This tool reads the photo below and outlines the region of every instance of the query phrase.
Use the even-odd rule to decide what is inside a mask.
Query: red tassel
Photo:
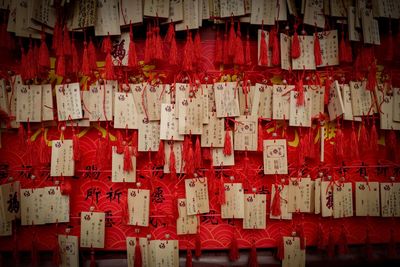
[[[272,47],[272,57],[271,61],[273,65],[279,65],[280,63],[280,46],[278,37],[278,33],[276,29],[274,29],[270,34],[270,40],[273,40],[271,41],[270,42],[270,47]]]
[[[70,179],[67,178],[66,177],[60,187],[60,191],[62,195],[70,195],[72,191],[72,185]]]
[[[352,48],[350,43],[347,39],[346,44],[346,62],[351,63],[353,61]]]
[[[257,151],[261,152],[262,150],[263,152],[263,143],[264,135],[263,131],[262,122],[263,121],[259,120],[258,125],[258,136]]]
[[[105,78],[108,80],[113,80],[115,75],[114,74],[113,64],[111,55],[112,45],[111,41],[110,36],[108,36],[103,39],[103,52],[107,53],[106,54],[105,65]]]
[[[57,60],[56,74],[59,76],[64,77],[66,72],[65,67],[65,57],[62,55],[58,57]]]
[[[195,166],[194,159],[194,154],[193,149],[192,142],[190,139],[188,142],[188,147],[185,151],[185,148],[183,154],[187,156],[184,156],[184,169],[186,174],[190,176],[191,175],[194,173]],[[188,139],[190,138],[189,136]]]
[[[236,40],[236,38],[234,26],[234,22],[233,18],[231,18],[231,22],[228,39],[228,47],[224,47],[227,49],[228,49],[228,55],[231,57],[233,57],[235,52]]]
[[[223,153],[225,156],[233,154],[232,153],[232,147],[231,140],[230,131],[228,128],[225,132],[225,137]]]
[[[188,32],[187,36],[187,40],[184,49],[183,66],[183,70],[187,71],[191,71],[193,66],[193,43],[191,35],[191,32]]]
[[[281,193],[280,195],[281,190],[279,189],[279,185],[275,184],[274,186],[275,188],[275,192],[274,196],[272,200],[271,207],[271,214],[276,217],[277,216],[281,216]]]
[[[88,46],[86,42],[84,42],[84,46],[82,64],[82,71],[83,75],[88,76],[90,75],[90,65],[89,61]]]
[[[231,242],[230,246],[229,255],[229,260],[232,261],[237,261],[240,257],[238,245],[238,241],[236,237],[235,233],[233,233]]]
[[[252,64],[251,57],[250,40],[249,34],[247,33],[245,49],[245,64],[249,66],[250,65]],[[222,49],[222,46],[221,47]]]
[[[138,131],[133,131],[132,138],[132,155],[136,157],[138,156]]]
[[[196,169],[201,168],[202,158],[201,152],[200,139],[198,135],[196,138],[196,139],[194,155],[194,164]]]
[[[295,26],[294,29],[294,34],[292,40],[291,53],[291,57],[294,59],[296,59],[300,57],[301,56],[301,52],[299,38],[297,31],[297,26]]]
[[[241,37],[240,22],[238,24],[237,32],[235,49],[234,58],[234,63],[238,65],[242,65],[245,63],[243,47],[243,42]]]
[[[66,25],[64,28],[63,49],[64,49],[64,55],[69,56],[72,54],[71,42],[68,29]]]
[[[172,177],[176,177],[176,160],[174,151],[173,146],[173,144],[171,144],[170,148],[170,152],[169,169]]]
[[[192,259],[192,253],[191,249],[188,248],[187,251],[186,261],[186,265],[184,266],[188,267],[192,267],[193,266]]]
[[[48,164],[50,161],[50,150],[48,144],[47,146],[47,142],[45,139],[44,134],[44,130],[43,128],[42,133],[43,131],[42,136],[40,140],[39,149],[39,162],[42,164]]]
[[[75,40],[73,38],[71,47],[72,61],[72,65],[71,72],[74,73],[78,73],[80,67],[80,63],[76,46],[75,44]]]
[[[317,67],[323,63],[322,59],[320,43],[318,36],[318,33],[315,33],[314,36],[314,51],[315,63]]]
[[[60,248],[59,245],[58,238],[55,243],[55,245],[53,249],[53,262],[54,266],[59,266],[61,262]]]
[[[201,246],[201,237],[199,231],[196,235],[195,246],[195,254],[196,258],[199,258],[200,257],[202,253]]]
[[[212,160],[211,148],[204,147],[203,149],[202,147],[202,158],[207,161],[208,161]]]
[[[88,51],[89,65],[91,70],[96,70],[97,68],[97,59],[96,50],[94,44],[92,40],[90,40],[88,47]]]
[[[96,267],[95,253],[94,250],[91,250],[90,255],[90,267]]]
[[[137,67],[137,59],[136,48],[133,36],[132,23],[130,26],[130,39],[129,48],[128,61],[128,65],[130,68],[134,68]]]
[[[221,173],[221,176],[219,180],[218,197],[218,201],[220,205],[224,205],[226,202],[225,190],[223,177]]]
[[[168,44],[170,44],[174,35],[175,35],[175,32],[174,23],[170,22],[172,23],[169,23],[168,29],[166,34],[164,38],[164,42]]]
[[[23,125],[23,123],[20,123],[18,131],[18,138],[20,145],[25,146],[26,142],[26,134],[25,129]]]
[[[29,79],[33,79],[36,75],[36,63],[34,59],[34,48],[32,44],[32,41],[30,41],[29,50],[28,50],[26,58],[28,66],[27,64],[26,68],[27,66],[27,78]]]
[[[159,60],[163,60],[163,51],[162,40],[160,34],[160,29],[157,25],[154,30],[155,32],[154,36],[155,46],[155,51],[154,55],[155,59]]]
[[[202,51],[201,45],[201,41],[199,32],[198,30],[194,39],[194,45],[193,49],[194,57],[194,62],[198,65],[200,65],[201,61]]]
[[[282,261],[284,258],[284,246],[283,235],[282,238],[281,236],[277,242],[277,253],[276,255],[277,259]]]
[[[250,267],[257,267],[259,266],[257,256],[257,252],[255,244],[253,242],[250,252],[248,264],[247,266]]]
[[[160,140],[159,147],[156,158],[157,158],[157,163],[160,167],[161,166],[165,165],[165,156],[164,141],[162,140]]]
[[[132,157],[131,153],[130,148],[127,144],[124,149],[124,162],[123,169],[125,172],[129,172],[133,170],[132,160],[131,156]]]
[[[139,240],[139,238],[136,238],[136,241],[134,255],[134,266],[137,267],[142,267],[142,257],[141,248]]]
[[[227,65],[228,64],[230,63],[229,50],[229,46],[227,30],[227,24],[224,26],[226,27],[223,40],[223,45],[221,49],[222,49],[222,58],[223,64]]]
[[[41,43],[39,53],[39,66],[45,68],[50,68],[50,60],[48,48],[46,42],[46,38],[45,33],[42,33]]]
[[[353,121],[351,136],[350,141],[349,147],[348,145],[349,153],[354,161],[359,159],[359,150],[357,134],[355,130],[354,123]]]
[[[374,119],[372,122],[372,124],[370,138],[370,145],[372,152],[377,152],[378,150],[378,139],[379,139],[376,126],[375,123]]]
[[[215,64],[219,64],[223,63],[223,51],[222,40],[221,40],[219,31],[218,30],[216,35],[215,52],[215,58],[214,60]]]
[[[317,242],[316,242],[318,250],[323,250],[325,246],[324,245],[324,234],[323,229],[321,224],[319,224],[317,231]]]
[[[268,49],[266,39],[265,41],[266,35],[264,30],[261,30],[260,50],[260,52],[259,65],[266,66],[268,65]]]
[[[152,33],[149,28],[149,25],[146,34],[145,46],[144,55],[144,63],[148,64],[151,60],[151,45]]]
[[[328,237],[328,241],[327,250],[328,257],[333,257],[335,253],[335,244],[334,237],[332,229],[330,229]]]
[[[116,149],[116,153],[121,154],[124,152],[124,148],[126,143],[124,140],[124,139],[120,130],[118,130],[117,133],[117,140]]]
[[[370,66],[368,74],[368,77],[366,89],[373,92],[375,89],[377,82],[376,76],[377,72],[376,62],[377,61],[373,60],[371,65]]]
[[[324,104],[327,105],[328,105],[329,101],[329,97],[331,86],[333,82],[331,78],[329,77],[325,79],[325,87],[324,100]]]
[[[174,32],[171,42],[171,44],[169,58],[169,63],[172,65],[176,65],[178,64],[177,55],[177,45],[175,37],[175,33]]]
[[[299,224],[298,223],[296,231],[298,236],[300,239],[300,247],[303,251],[306,247],[306,242],[305,238],[304,229],[303,225]]]
[[[344,138],[342,130],[338,124],[337,126],[335,138],[335,151],[337,158],[342,159],[343,159],[344,153],[343,148],[344,148],[343,144]]]
[[[80,151],[79,138],[77,134],[75,134],[75,130],[73,128],[72,132],[73,130],[73,158],[75,161],[79,161],[80,159]]]
[[[341,233],[339,237],[338,249],[338,253],[342,255],[347,254],[348,252],[348,245],[347,236],[343,225],[342,228]]]
[[[359,146],[361,154],[363,154],[363,152],[366,152],[369,146],[368,135],[368,134],[366,130],[365,124],[363,121],[361,124],[359,140]]]
[[[296,105],[299,106],[300,106],[304,105],[304,101],[305,101],[303,81],[302,79],[299,79],[299,81],[297,81],[296,85],[297,89],[296,87],[298,93]]]
[[[396,249],[396,243],[394,231],[395,230],[391,229],[390,238],[388,246],[388,256],[391,258],[396,257],[397,254]]]

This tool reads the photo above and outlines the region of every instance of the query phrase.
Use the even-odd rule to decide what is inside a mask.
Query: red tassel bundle
[[[144,55],[144,63],[146,64],[150,63],[150,62],[152,58],[151,52],[152,40],[152,35],[151,26],[148,25],[147,28],[145,44]]]
[[[219,31],[217,31],[216,36],[215,51],[215,55],[214,60],[215,64],[222,64],[223,62],[223,49],[222,42]]]
[[[234,64],[241,65],[242,65],[245,63],[243,46],[243,42],[241,37],[240,22],[238,24],[236,39],[235,51],[234,56]]]
[[[229,251],[229,260],[232,261],[237,261],[240,257],[238,245],[238,241],[236,237],[235,233],[233,233]]]
[[[232,154],[232,145],[230,133],[231,131],[228,129],[226,129],[225,133],[225,137],[223,153],[226,157],[227,156]]]
[[[72,186],[71,182],[69,178],[65,178],[63,182],[60,187],[60,191],[62,195],[70,195],[72,191]]]
[[[90,69],[94,71],[97,70],[97,58],[96,49],[92,40],[90,40],[88,47],[88,56]]]
[[[80,61],[78,55],[77,49],[75,44],[75,40],[73,38],[71,46],[72,66],[71,67],[71,72],[75,74],[79,72],[80,66]]]
[[[346,54],[347,52],[345,40],[344,31],[342,31],[341,34],[341,38],[339,46],[339,58],[340,62],[347,62],[347,56]]]
[[[299,106],[305,105],[304,104],[305,100],[304,91],[303,80],[301,77],[296,83],[296,89],[298,93],[296,105]]]
[[[378,150],[378,135],[376,125],[374,119],[372,120],[372,124],[370,136],[370,142],[369,140],[371,151],[373,152],[377,152]]]
[[[331,87],[331,86],[333,82],[331,78],[332,77],[327,77],[325,80],[325,88],[324,99],[324,103],[326,106],[329,102],[329,98]]]
[[[250,65],[252,64],[251,55],[250,42],[250,38],[248,33],[247,33],[245,49],[245,64],[249,66]],[[221,47],[222,49],[222,46]],[[221,53],[222,55],[222,52]]]
[[[351,134],[350,143],[348,147],[349,151],[348,151],[351,156],[353,160],[358,160],[359,158],[359,150],[357,134],[355,130],[354,123],[353,121],[352,123],[352,130]]]
[[[131,150],[129,146],[130,145],[126,145],[124,149],[124,160],[123,169],[125,172],[129,172],[133,170],[132,158]]]
[[[39,162],[42,164],[48,164],[50,161],[50,150],[46,140],[45,139],[45,132],[43,128],[42,131],[42,135],[40,140],[39,149]]]
[[[201,246],[201,238],[199,230],[196,235],[195,244],[195,254],[196,258],[199,258],[200,257],[202,253]]]
[[[281,189],[280,191],[279,186],[278,184],[274,184],[275,189],[275,193],[273,199],[272,198],[271,208],[271,212],[272,216],[278,217],[276,216],[281,216],[281,193],[280,195]]]
[[[192,39],[191,32],[188,32],[187,37],[186,43],[184,47],[183,64],[182,62],[183,70],[187,71],[191,71],[193,68],[193,43]]]
[[[72,137],[73,143],[73,158],[75,161],[79,161],[80,159],[80,147],[78,134],[75,133],[75,129],[73,127],[72,131],[73,135]]]
[[[160,140],[159,147],[156,158],[157,159],[156,161],[159,166],[161,166],[165,165],[165,156],[164,141],[162,140]]]
[[[134,40],[133,33],[132,24],[130,24],[130,39],[128,57],[128,65],[130,68],[134,68],[137,67],[137,61],[136,46]]]
[[[193,145],[192,144],[191,138],[190,136],[186,136],[183,145],[183,153],[184,169],[185,173],[190,176],[191,175],[194,173],[195,166],[194,159]]]
[[[365,125],[365,124],[364,120],[361,124],[360,130],[359,141],[359,146],[361,155],[368,150],[369,146],[368,135]]]
[[[112,45],[111,41],[110,36],[108,36],[103,39],[103,52],[106,53],[105,64],[105,79],[110,80],[114,80],[115,75],[114,74],[113,63],[111,53],[112,49]]]
[[[202,51],[201,44],[201,40],[199,31],[197,31],[197,32],[194,39],[193,48],[193,59],[195,64],[200,65],[201,63]]]
[[[192,267],[193,265],[192,261],[193,261],[192,253],[191,249],[188,248],[187,251],[186,261],[186,265],[184,266],[188,267]]]
[[[235,53],[236,43],[236,36],[235,32],[233,16],[231,19],[231,23],[228,38],[228,44],[227,48],[225,45],[225,49],[228,49],[228,53],[229,57],[233,57]]]
[[[142,257],[141,248],[139,240],[139,238],[136,238],[136,241],[134,255],[134,266],[137,267],[142,267]]]
[[[295,25],[294,28],[294,34],[292,38],[291,53],[291,57],[294,59],[296,59],[300,57],[301,55],[300,43],[299,38],[297,31],[297,25]]]
[[[157,23],[157,26],[154,27],[154,40],[155,44],[154,48],[155,50],[153,53],[155,59],[160,61],[163,60],[163,49],[162,40],[160,34],[160,29]]]
[[[170,146],[170,153],[169,158],[170,156],[169,163],[169,168],[171,176],[172,177],[176,177],[176,161],[173,145],[172,143]]]
[[[168,29],[166,34],[164,38],[164,43],[169,44],[171,43],[172,39],[175,34],[175,31],[174,24],[171,20],[171,23],[169,23]]]
[[[172,206],[173,204],[172,209],[172,215],[174,220],[177,220],[180,216],[179,209],[178,204],[179,206],[178,195],[176,191],[175,190],[173,197]]]
[[[193,157],[194,164],[194,168],[199,169],[197,168],[201,168],[202,159],[201,154],[201,152],[200,139],[198,135],[196,138],[194,154],[194,159]]]
[[[248,264],[247,266],[250,267],[257,267],[259,266],[257,256],[257,252],[255,244],[253,242],[250,252]]]
[[[375,88],[377,84],[377,79],[376,77],[377,73],[377,69],[376,62],[377,61],[373,60],[370,66],[368,73],[368,77],[366,89],[372,92],[374,92]]]
[[[82,59],[82,74],[86,76],[89,76],[90,74],[90,64],[89,59],[88,46],[85,40],[84,45],[84,47]]]
[[[259,63],[259,65],[266,66],[268,65],[268,49],[266,39],[266,35],[264,30],[261,30],[260,50]]]
[[[64,55],[66,56],[70,56],[72,52],[71,45],[71,40],[69,35],[69,31],[66,25],[64,28],[63,46]]]
[[[335,149],[336,157],[339,159],[343,159],[344,155],[344,150],[343,152],[344,144],[344,135],[341,128],[340,127],[339,123],[337,126],[335,137]]]
[[[323,63],[322,58],[320,43],[317,31],[314,35],[314,53],[315,63],[317,67]]]
[[[279,65],[280,63],[280,46],[279,42],[278,35],[279,34],[276,28],[273,28],[275,29],[271,31],[269,37],[269,47],[271,47],[272,52],[272,56],[271,61],[272,65]]]
[[[39,58],[38,63],[40,67],[48,69],[50,68],[50,60],[48,48],[46,42],[46,37],[44,32],[43,31],[41,38],[41,43],[39,51]]]

